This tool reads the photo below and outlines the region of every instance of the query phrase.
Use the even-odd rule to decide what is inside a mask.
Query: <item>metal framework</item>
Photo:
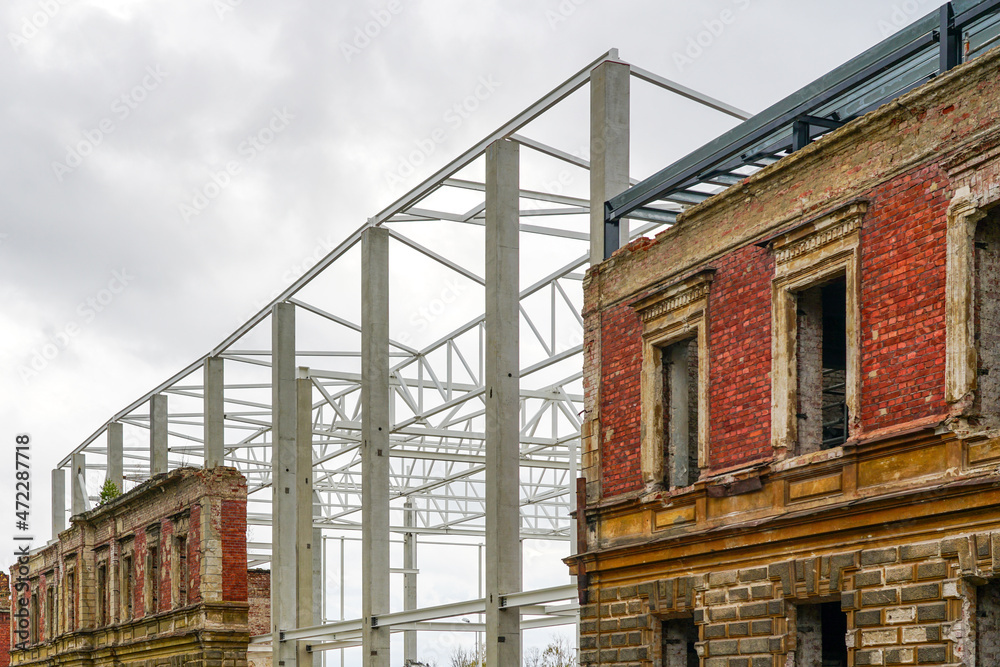
[[[609,229],[616,229],[620,218],[638,216],[648,207],[668,202],[695,202],[703,200],[719,189],[732,185],[828,132],[892,100],[988,49],[1000,39],[1000,0],[955,0],[926,15],[863,53],[792,94],[621,194],[609,198],[605,205],[605,223]],[[610,243],[604,248],[607,257],[619,246]]]
[[[515,178],[510,210],[526,267],[510,303],[519,312],[520,344],[511,346],[519,374],[515,377],[518,451],[514,453],[520,540],[559,540],[571,546],[582,407],[582,277],[590,262],[588,217],[604,201],[555,191],[543,182],[553,168],[586,174],[589,160],[525,136],[533,121],[588,84],[593,73],[610,64],[624,69],[611,94],[621,96],[631,76],[741,120],[750,114],[622,61],[610,50],[350,234],[342,243],[210,352],[119,411],[61,461],[52,479],[72,465],[73,512],[88,506],[104,478],[137,483],[170,467],[222,463],[238,468],[248,479],[248,522],[255,537],[248,543],[249,566],[271,563],[272,581],[283,560],[295,559],[286,548],[289,534],[298,544],[309,539],[309,523],[280,512],[271,489],[298,483],[281,477],[295,458],[274,462],[285,438],[311,438],[312,541],[324,547],[317,571],[327,573],[331,546],[357,539],[412,544],[400,569],[377,556],[371,572],[403,573],[408,592],[402,613],[366,604],[365,618],[344,621],[344,601],[318,600],[315,626],[303,629],[279,622],[274,638],[282,645],[299,642],[311,652],[358,646],[369,638],[378,647],[380,627],[407,633],[406,660],[414,659],[414,631],[491,631],[486,624],[429,622],[462,614],[491,614],[483,590],[469,590],[469,602],[415,610],[416,544],[431,540],[469,546],[487,538],[487,490],[490,468],[488,390],[490,322],[472,309],[465,322],[418,346],[402,336],[388,337],[388,482],[365,507],[362,490],[379,486],[377,460],[366,463],[364,387],[373,385],[377,412],[378,377],[370,366],[382,358],[365,341],[378,347],[380,314],[357,299],[359,282],[380,293],[368,262],[378,262],[378,250],[360,250],[374,229],[392,253],[406,256],[407,274],[390,280],[390,296],[422,270],[428,280],[453,280],[478,296],[496,289],[481,263],[484,226],[489,237],[490,176],[482,177],[490,148],[503,142],[537,164],[512,174],[502,166],[497,179]],[[533,592],[501,589],[492,614],[513,608],[522,629],[575,622],[574,584]],[[644,223],[631,233],[635,237],[672,223],[685,202],[680,206],[648,207],[631,217]],[[483,299],[459,299],[452,293],[428,304],[431,313],[451,321],[468,303],[481,310]],[[272,615],[294,619],[294,598],[272,597]],[[53,506],[54,530],[65,518],[65,499],[56,493]],[[295,425],[293,402],[307,400],[308,423]],[[388,503],[388,526],[381,526],[371,503]],[[280,657],[287,664],[295,659],[295,648]],[[287,389],[294,366],[297,390]],[[365,589],[365,600],[385,594]],[[388,655],[365,664],[387,664]],[[268,635],[255,638],[254,643],[272,642]],[[578,145],[591,144],[586,130]],[[397,313],[401,299],[389,296]]]

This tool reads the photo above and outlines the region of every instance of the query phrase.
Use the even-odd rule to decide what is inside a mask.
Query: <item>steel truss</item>
[[[145,433],[153,429],[151,398],[161,394],[170,398],[166,421],[168,466],[201,465],[205,453],[206,385],[201,373],[209,359],[224,360],[224,462],[241,470],[248,480],[248,523],[266,532],[271,523],[272,433],[270,318],[274,304],[293,303],[298,320],[295,357],[300,377],[310,380],[314,493],[313,526],[326,538],[355,534],[362,528],[361,471],[361,328],[356,299],[357,277],[345,291],[342,280],[353,273],[364,230],[377,226],[388,229],[391,250],[425,263],[433,274],[457,281],[479,296],[486,284],[476,249],[473,261],[452,246],[452,233],[482,244],[475,228],[484,226],[486,186],[480,174],[484,151],[493,142],[507,138],[549,164],[587,174],[589,160],[525,136],[530,123],[588,84],[593,69],[605,62],[619,62],[617,51],[611,49],[353,232],[336,248],[211,351],[111,417],[58,464],[60,469],[71,465],[75,454],[86,454],[86,483],[93,500],[114,455],[103,439],[112,424],[125,425],[121,466],[126,480],[137,483],[149,478],[152,457]],[[521,248],[532,249],[534,280],[520,288],[520,511],[522,540],[559,540],[571,543],[582,406],[582,277],[589,264],[589,197],[548,191],[543,185],[529,188],[530,174],[523,173],[520,192]],[[485,528],[484,315],[478,314],[431,341],[416,346],[400,335],[391,339],[390,530],[396,536],[429,536],[462,544],[482,540]],[[326,601],[323,625],[306,630],[284,629],[288,638],[354,642],[359,621],[329,623],[336,617],[333,601]],[[749,114],[634,66],[631,76],[741,120]],[[541,615],[524,627],[573,622],[573,607],[549,608],[541,603],[573,597],[561,588],[535,601],[525,592],[524,614]],[[634,214],[636,237],[673,223],[678,212],[695,199],[679,197],[660,207],[647,206]],[[454,624],[427,623],[450,609],[444,609],[393,620],[404,630],[455,630]],[[250,547],[250,566],[270,560],[270,539],[256,537]],[[469,590],[472,607],[454,613],[481,613],[480,591]],[[419,240],[429,225],[436,231],[428,240]],[[391,290],[407,282],[396,277]]]

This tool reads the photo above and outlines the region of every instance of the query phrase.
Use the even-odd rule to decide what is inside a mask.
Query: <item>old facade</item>
[[[133,666],[246,665],[249,635],[268,631],[267,584],[259,571],[248,575],[254,584],[253,609],[249,600],[246,542],[246,481],[236,469],[220,467],[205,470],[181,468],[154,477],[133,490],[90,511],[72,517],[72,527],[61,533],[56,541],[32,554],[29,560],[30,618],[28,638],[15,636],[14,643],[24,642],[23,648],[14,647],[11,664],[110,665]]]
[[[655,665],[659,667],[846,667],[850,665],[1000,665],[1000,238],[1000,51],[969,61],[682,213],[678,225],[652,239],[640,239],[589,270],[585,283],[586,368],[585,489],[581,488],[580,554],[566,560],[581,578],[581,665]]]

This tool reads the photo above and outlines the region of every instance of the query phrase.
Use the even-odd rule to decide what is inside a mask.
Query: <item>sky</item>
[[[48,539],[49,470],[117,411],[205,353],[371,216],[611,47],[618,48],[622,59],[753,113],[761,110],[937,7],[928,0],[845,0],[836,3],[795,0],[488,0],[470,1],[226,0],[9,0],[0,7],[0,147],[0,432],[5,470],[0,488],[12,509],[0,518],[0,561],[6,564],[13,534],[14,446],[18,434],[31,437],[31,513],[37,539]],[[636,82],[632,94],[632,176],[642,179],[733,126],[732,119]],[[558,121],[538,124],[539,137],[586,158],[586,146],[565,137]],[[585,96],[563,111],[566,125],[587,126]],[[442,291],[413,272],[412,290]],[[357,300],[349,279],[334,289]]]

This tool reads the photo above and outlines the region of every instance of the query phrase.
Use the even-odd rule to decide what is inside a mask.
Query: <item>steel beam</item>
[[[590,257],[592,266],[598,264],[629,241],[628,221],[616,219],[606,225],[604,202],[629,189],[629,150],[630,66],[625,63],[608,61],[600,64],[591,72],[590,201]]]
[[[162,392],[150,396],[150,477],[167,472],[168,464],[168,396]]]
[[[279,641],[278,629],[297,627],[297,497],[298,474],[296,442],[297,414],[295,362],[295,306],[288,303],[276,303],[272,310],[272,539],[274,545],[271,566],[271,620],[274,633],[272,664],[295,667],[297,658],[294,642]]]
[[[390,418],[389,359],[389,335],[388,230],[371,226],[362,237],[362,368],[361,389],[362,423],[361,461],[362,477],[362,550],[363,666],[368,667],[390,667],[390,635],[387,627],[377,627],[376,617],[389,612],[390,596],[389,490],[390,484],[389,447]]]
[[[212,468],[224,465],[224,359],[218,355],[205,359],[204,373],[204,468]]]
[[[521,565],[519,495],[519,298],[519,239],[518,235],[519,173],[519,153],[517,143],[501,140],[490,145],[486,152],[486,292],[485,296],[486,478],[486,663],[495,667],[519,667],[521,659],[520,616],[518,609],[506,610],[501,607],[501,597],[521,590]]]

